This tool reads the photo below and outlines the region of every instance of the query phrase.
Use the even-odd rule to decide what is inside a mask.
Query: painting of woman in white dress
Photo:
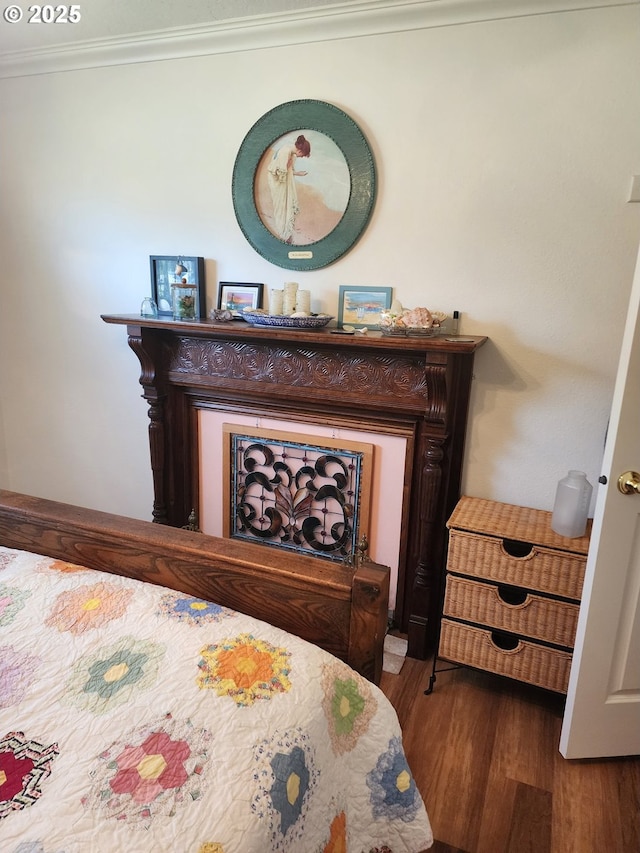
[[[274,153],[267,169],[269,186],[273,208],[273,221],[277,235],[285,242],[292,243],[295,219],[299,211],[298,200],[295,177],[306,177],[309,172],[296,169],[298,159],[311,157],[311,145],[304,135],[300,134],[293,144],[284,144]]]
[[[348,166],[343,154],[333,140],[319,132],[301,129],[282,137],[266,150],[256,171],[254,190],[257,211],[263,223],[274,236],[286,244],[307,245],[324,238],[338,225],[346,209],[350,194],[350,180]]]

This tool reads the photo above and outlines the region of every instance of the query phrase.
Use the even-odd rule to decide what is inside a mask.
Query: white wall
[[[640,205],[626,203],[631,175],[640,173],[640,7],[634,5],[514,18],[162,61],[0,79],[0,257],[2,261],[0,327],[0,479],[1,487],[149,519],[152,495],[147,436],[147,406],[140,396],[138,361],[127,345],[125,328],[104,325],[99,314],[135,312],[149,289],[148,255],[179,253],[205,256],[209,305],[214,304],[218,280],[260,281],[277,288],[292,274],[265,261],[247,244],[234,218],[230,184],[235,155],[250,126],[271,107],[301,97],[336,103],[358,122],[374,150],[378,171],[378,199],[370,225],[354,249],[330,267],[294,277],[312,291],[314,310],[336,311],[339,284],[392,286],[404,305],[462,311],[462,332],[488,335],[491,341],[478,353],[463,483],[465,493],[550,509],[557,481],[570,468],[583,469],[596,484],[640,230]]]

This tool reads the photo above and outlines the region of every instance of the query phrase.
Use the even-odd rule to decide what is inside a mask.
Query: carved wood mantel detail
[[[423,360],[339,351],[319,351],[312,348],[266,344],[251,344],[238,341],[216,341],[179,337],[171,351],[169,371],[175,381],[180,382],[179,376],[215,378],[218,383],[232,387],[241,382],[262,384],[276,388],[310,389],[333,400],[336,394],[352,396],[357,403],[366,387],[384,402],[402,400],[404,405],[414,404],[419,410],[424,410],[428,387]]]
[[[140,382],[149,407],[149,437],[154,489],[153,521],[182,527],[199,499],[196,410],[208,406],[285,418],[345,423],[356,429],[365,422],[368,429],[397,430],[408,436],[409,460],[405,490],[396,611],[397,626],[409,635],[409,655],[423,658],[436,643],[446,544],[445,523],[458,500],[474,353],[486,338],[389,338],[377,333],[354,336],[335,336],[325,329],[314,331],[252,327],[245,323],[179,322],[126,315],[103,315],[105,322],[128,326],[129,343],[141,364]]]

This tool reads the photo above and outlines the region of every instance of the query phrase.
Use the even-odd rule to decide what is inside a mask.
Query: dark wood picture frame
[[[196,285],[197,301],[195,315],[196,319],[206,319],[206,298],[204,258],[184,255],[163,255],[150,257],[151,294],[158,308],[158,316],[173,316],[171,288],[173,284],[179,284],[185,276],[188,283]],[[178,272],[179,266],[185,267],[185,272]]]
[[[230,310],[234,319],[242,319],[242,312],[245,308],[252,309],[263,308],[264,283],[252,283],[232,282],[220,281],[218,291],[217,308],[221,310]],[[249,295],[250,301],[241,298]]]
[[[328,266],[350,250],[365,230],[374,206],[376,191],[376,174],[373,156],[367,141],[357,124],[344,112],[331,104],[315,100],[298,100],[282,104],[268,112],[254,124],[241,144],[234,166],[232,185],[233,204],[238,223],[245,237],[257,252],[272,263],[283,268],[295,270],[312,270]],[[276,141],[288,134],[308,130],[318,132],[332,141],[346,161],[350,184],[350,190],[344,211],[336,226],[325,236],[314,242],[296,246],[278,237],[267,228],[256,205],[256,186],[258,169]]]

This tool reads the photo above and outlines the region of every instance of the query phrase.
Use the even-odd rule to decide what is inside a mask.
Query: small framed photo
[[[151,292],[158,309],[158,316],[173,316],[172,297],[172,286],[182,284],[196,285],[196,294],[195,319],[206,319],[206,298],[205,287],[204,258],[180,255],[150,256]]]
[[[230,311],[234,319],[242,319],[242,312],[246,309],[251,309],[262,308],[263,302],[263,295],[264,285],[261,283],[248,283],[220,282],[219,287],[217,308]]]
[[[339,292],[338,327],[343,328],[346,324],[358,328],[379,328],[381,313],[389,309],[392,303],[392,287],[373,287],[340,285]]]

